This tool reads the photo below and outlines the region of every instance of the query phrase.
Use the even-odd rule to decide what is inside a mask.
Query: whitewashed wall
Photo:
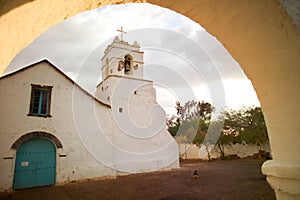
[[[177,144],[167,131],[165,124],[165,111],[156,103],[155,91],[151,81],[143,81],[135,79],[124,79],[126,84],[119,84],[124,87],[119,91],[109,91],[112,96],[111,107],[102,104],[76,86],[48,62],[42,62],[0,80],[0,119],[0,178],[0,190],[10,189],[13,183],[14,167],[16,150],[10,148],[16,140],[27,133],[39,131],[49,133],[57,137],[64,147],[57,149],[56,183],[63,183],[78,180],[110,176],[114,176],[118,174],[152,171],[167,168],[179,167],[178,148]],[[51,98],[51,117],[45,117],[28,116],[31,96],[31,84],[53,86]],[[121,113],[118,108],[123,108]],[[128,94],[128,87],[131,92]],[[8,157],[12,159],[2,159]]]
[[[73,85],[66,77],[59,73],[48,63],[44,62],[8,77],[0,80],[0,119],[0,177],[0,190],[8,189],[12,187],[16,151],[11,148],[12,144],[20,137],[25,134],[35,131],[42,131],[50,133],[54,135],[61,141],[63,148],[57,150],[57,155],[56,182],[61,183],[75,180],[106,176],[115,176],[115,170],[105,166],[91,155],[84,146],[80,139],[74,118],[73,96],[76,92],[76,98],[81,106],[80,108],[88,107],[91,105],[95,106],[101,114],[100,120],[106,123],[109,119],[109,108],[96,103],[93,98],[87,95],[81,90]],[[36,84],[53,86],[52,93],[51,109],[50,113],[53,117],[42,117],[28,116],[30,103],[31,89],[31,84]],[[93,131],[86,125],[86,133]],[[65,154],[67,157],[60,157],[59,154]],[[14,159],[2,159],[5,157],[10,157]],[[86,114],[80,110],[82,116]],[[108,154],[112,152],[107,150]]]
[[[225,155],[236,155],[240,158],[245,158],[249,156],[251,156],[257,153],[261,150],[271,153],[270,147],[271,146],[267,143],[261,145],[249,144],[244,143],[240,144],[236,143],[238,144],[224,145],[224,151]],[[201,145],[199,146],[198,146],[194,144],[182,143],[183,144],[179,144],[179,148],[180,158],[183,159],[198,159],[200,158],[206,160],[208,159],[208,156],[201,156],[206,154],[206,152],[201,152],[200,154],[200,149]],[[221,155],[219,148],[215,146],[210,153],[211,158],[219,158]]]
[[[152,171],[167,168],[174,168],[179,167],[178,147],[176,141],[171,137],[166,128],[166,114],[156,101],[156,93],[152,81],[143,80],[132,78],[123,78],[112,76],[103,83],[105,84],[109,83],[108,92],[97,93],[97,97],[101,99],[103,94],[109,94],[111,101],[108,103],[112,106],[111,110],[112,114],[111,124],[112,130],[112,139],[114,147],[114,161],[116,168],[120,173],[133,172],[141,172]]]

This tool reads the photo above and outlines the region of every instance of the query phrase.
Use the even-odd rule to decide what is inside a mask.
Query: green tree
[[[176,102],[177,115],[174,115],[168,118],[167,121],[168,130],[172,136],[178,136],[187,138],[188,141],[193,143],[198,144],[202,143],[206,133],[211,117],[211,115],[214,109],[210,103],[202,101],[187,101],[182,107],[180,102]]]
[[[202,101],[196,101],[192,100],[185,103],[183,107],[182,105],[181,107],[180,102],[176,102],[177,115],[180,117],[180,120],[189,120],[198,118],[199,119],[207,121],[210,121],[212,112],[214,111],[214,108],[210,103]]]
[[[177,115],[168,118],[167,123],[168,129],[171,135],[177,137],[182,141],[188,141],[198,145],[203,144],[207,146],[207,147],[217,140],[216,144],[221,153],[221,157],[225,159],[224,145],[232,143],[242,143],[243,140],[247,143],[256,144],[260,145],[268,141],[268,136],[263,114],[261,108],[257,107],[253,107],[237,110],[229,109],[223,111],[219,119],[211,121],[211,115],[214,109],[210,103],[206,102],[190,101],[181,106],[180,102],[176,102]],[[211,132],[216,133],[214,134],[206,135],[209,127]],[[209,125],[214,124],[213,127]]]
[[[224,126],[221,138],[222,141],[225,137],[231,139],[227,140],[234,143],[241,143],[243,140],[247,143],[256,144],[260,144],[268,142],[268,137],[267,130],[263,114],[261,108],[257,107],[249,107],[251,108],[236,110],[227,110],[223,112],[222,116],[224,119]]]

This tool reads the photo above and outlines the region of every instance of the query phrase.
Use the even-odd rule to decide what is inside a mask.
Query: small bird
[[[198,170],[195,170],[193,174],[193,178],[198,178]]]

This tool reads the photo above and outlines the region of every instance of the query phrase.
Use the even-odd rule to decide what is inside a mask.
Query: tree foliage
[[[169,132],[173,136],[182,137],[186,137],[187,141],[192,142],[198,144],[202,143],[206,133],[209,123],[210,123],[211,115],[214,109],[210,103],[202,101],[187,101],[182,107],[180,102],[176,102],[177,115],[174,115],[167,119],[167,124]]]
[[[212,105],[210,103],[202,101],[203,102],[191,100],[185,103],[183,107],[182,105],[181,107],[180,102],[176,102],[177,115],[181,116],[180,117],[180,120],[185,120],[200,119],[206,121],[210,121],[211,117],[211,115],[214,109]]]
[[[263,114],[261,108],[257,107],[249,107],[251,108],[236,110],[227,110],[222,113],[222,117],[224,118],[224,126],[220,141],[226,139],[233,143],[241,143],[243,140],[247,143],[256,144],[260,144],[264,143],[268,141],[268,135],[266,126]]]
[[[268,142],[268,136],[263,114],[261,108],[257,107],[253,107],[236,110],[231,110],[233,109],[223,111],[221,115],[217,121],[211,121],[211,117],[214,107],[210,103],[202,101],[189,101],[182,106],[181,106],[180,102],[176,102],[177,115],[170,117],[167,121],[168,130],[172,136],[183,137],[187,139],[187,141],[197,144],[202,143],[206,135],[210,123],[219,123],[218,120],[224,120],[223,130],[221,127],[221,132],[217,144],[221,149],[222,145],[232,143],[241,143],[244,141],[247,143],[260,144]]]

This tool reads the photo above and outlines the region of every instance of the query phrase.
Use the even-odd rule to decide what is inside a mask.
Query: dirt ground
[[[101,180],[94,180],[72,183],[61,186],[55,186],[27,189],[14,191],[8,194],[0,194],[1,199],[24,200],[28,199],[37,200],[41,199],[46,200],[69,200],[80,199],[84,200],[88,199],[121,200],[192,200],[241,200],[275,200],[275,194],[266,181],[260,170],[263,161],[251,160],[235,160],[225,161],[203,162],[194,160],[192,161],[185,161],[181,163],[181,169],[168,170],[157,172],[119,176],[115,179]],[[199,173],[199,178],[193,178],[192,175],[197,168]]]

